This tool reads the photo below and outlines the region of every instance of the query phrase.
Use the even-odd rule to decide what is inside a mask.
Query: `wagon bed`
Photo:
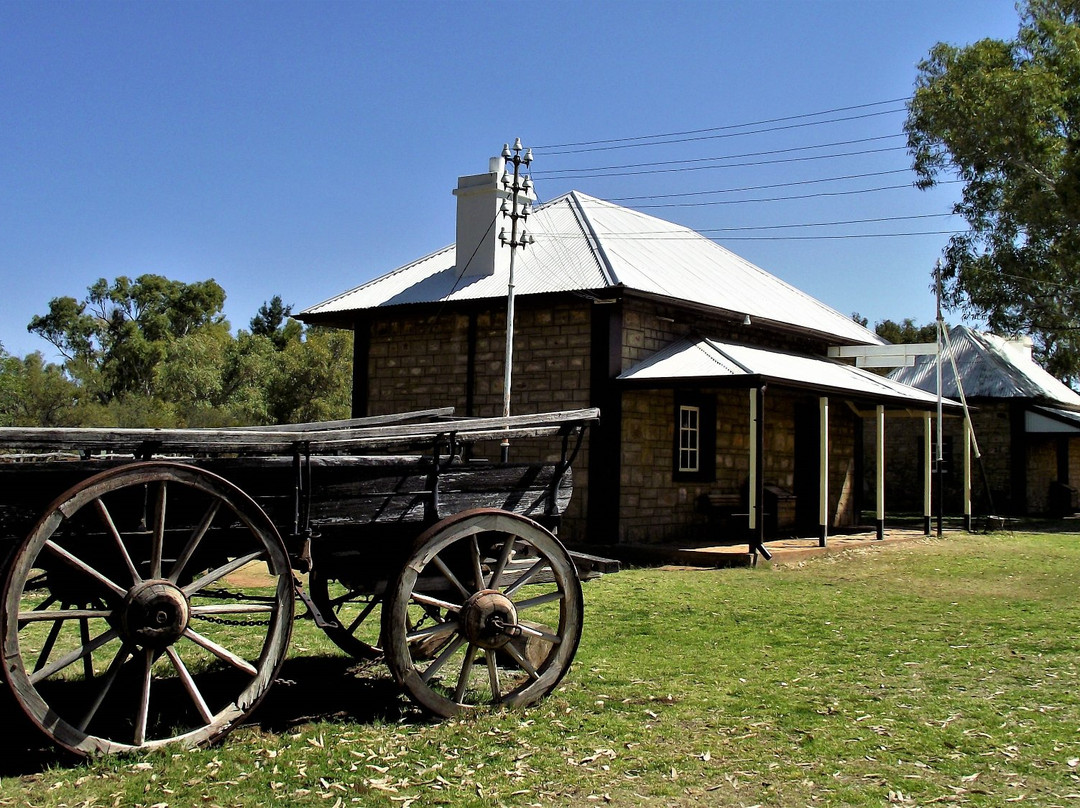
[[[252,711],[271,684],[287,648],[295,596],[334,642],[354,656],[384,657],[406,693],[435,714],[451,715],[480,703],[530,704],[551,690],[569,667],[581,631],[581,580],[618,568],[613,562],[567,551],[554,535],[572,493],[570,466],[596,409],[502,418],[454,418],[448,409],[333,422],[233,429],[0,429],[0,553],[5,554],[1,654],[5,681],[23,710],[56,744],[80,754],[216,740]],[[490,463],[473,456],[477,443],[557,438],[557,460],[538,463]]]

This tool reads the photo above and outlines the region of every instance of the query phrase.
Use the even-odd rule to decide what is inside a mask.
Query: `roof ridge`
[[[620,282],[615,272],[614,267],[588,214],[581,202],[581,196],[595,199],[572,189],[565,195],[570,201],[571,210],[588,241],[591,251],[595,258],[608,286],[618,286]]]

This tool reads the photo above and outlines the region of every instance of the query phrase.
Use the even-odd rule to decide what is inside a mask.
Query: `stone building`
[[[824,540],[828,530],[857,523],[862,505],[863,417],[882,421],[886,409],[919,410],[935,406],[931,395],[827,358],[830,346],[878,346],[883,341],[857,323],[688,228],[573,191],[536,207],[526,224],[535,242],[516,253],[512,412],[523,413],[597,406],[602,414],[575,466],[575,496],[562,531],[569,543],[642,543],[759,540],[767,533],[796,532]],[[496,157],[486,173],[459,179],[457,242],[298,314],[305,322],[351,329],[355,340],[353,411],[356,416],[452,405],[460,415],[496,416],[502,413],[509,251],[498,239],[500,207],[506,195],[502,163]],[[514,460],[537,448],[511,447]]]
[[[981,463],[974,463],[970,483],[974,513],[1014,516],[1029,515],[1060,515],[1073,512],[1078,506],[1076,489],[1080,484],[1080,396],[1041,368],[1032,358],[1030,339],[1011,340],[958,325],[950,329],[942,354],[942,395],[959,399],[958,375],[971,410],[971,428],[981,456]],[[909,421],[889,430],[887,439],[886,498],[898,508],[921,508],[911,494],[919,495],[906,481],[923,466],[924,440],[920,439],[922,427]],[[964,514],[964,426],[962,418],[954,417],[943,419],[943,474],[944,512]],[[890,374],[891,378],[936,394],[937,382],[937,357],[927,356]]]

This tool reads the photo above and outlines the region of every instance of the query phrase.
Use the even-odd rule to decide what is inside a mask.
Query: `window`
[[[679,410],[679,441],[678,472],[689,472],[694,473],[700,471],[700,406],[680,405]]]
[[[715,439],[716,427],[716,402],[712,395],[688,392],[676,393],[674,412],[674,429],[672,473],[675,482],[710,482],[715,479],[716,451]]]

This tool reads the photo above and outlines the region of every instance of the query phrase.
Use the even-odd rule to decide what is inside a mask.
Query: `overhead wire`
[[[629,178],[724,169],[744,169],[775,165],[815,164],[823,160],[851,159],[904,151],[906,146],[884,146],[880,148],[834,150],[869,143],[878,143],[904,137],[900,131],[837,139],[820,138],[816,143],[741,151],[736,153],[644,161],[611,162],[605,165],[565,166],[571,156],[645,146],[667,147],[741,136],[767,136],[785,132],[892,115],[906,111],[906,97],[712,127],[532,146],[533,150],[546,165],[556,164],[555,168],[532,170],[533,177],[552,181]],[[603,197],[607,200],[639,210],[740,205],[832,198],[913,189],[915,182],[817,190],[809,193],[780,193],[754,197],[756,192],[853,181],[912,173],[910,167],[874,171],[855,172],[808,179],[789,179],[783,182],[740,185],[736,187]],[[788,240],[935,236],[953,234],[964,231],[939,231],[843,234],[794,234],[792,230],[951,216],[951,213],[930,213],[921,215],[856,219],[829,223],[817,222],[694,229],[696,233],[720,235],[726,240]],[[670,234],[657,235],[645,232],[625,235],[629,238],[671,238]],[[773,231],[771,235],[735,235],[741,233]],[[943,185],[961,180],[945,180]]]
[[[547,177],[551,174],[574,174],[590,172],[688,164],[782,154],[851,145],[903,137],[899,132],[890,134],[786,148],[709,157],[635,163],[568,169],[556,169],[552,171],[535,171],[532,176]]]
[[[881,116],[906,111],[906,106],[898,108],[857,115],[832,118],[820,121],[806,121],[805,119],[902,102],[907,102],[906,97],[884,101],[836,108],[818,112],[787,116],[739,124],[734,124],[700,129],[581,142],[533,146],[533,153],[546,152],[546,156],[586,153],[590,152],[691,142],[773,132]],[[787,121],[805,121],[801,123],[737,132],[732,130],[782,123]]]

